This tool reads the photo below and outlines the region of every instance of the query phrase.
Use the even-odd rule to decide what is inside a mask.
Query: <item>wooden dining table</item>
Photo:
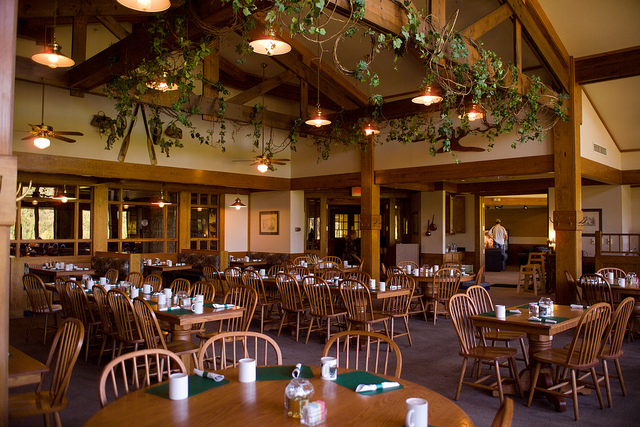
[[[29,266],[29,272],[38,276],[45,282],[52,281],[57,277],[62,277],[68,280],[68,278],[74,276],[80,278],[84,275],[88,275],[92,276],[96,274],[95,269],[84,269],[80,270],[78,269],[70,270],[45,268],[36,266]]]
[[[9,346],[8,369],[8,387],[10,388],[39,383],[43,374],[49,371],[49,368],[44,364],[19,350],[13,346]]]
[[[369,288],[368,287],[372,300],[381,300],[394,297],[405,295],[411,291],[408,289],[396,289],[392,290],[388,288],[384,291],[380,291],[378,287],[373,289]],[[274,276],[263,276],[262,279],[263,283],[266,287],[277,288],[276,281]],[[329,284],[329,289],[333,295],[340,295],[340,288],[335,285]],[[301,284],[301,280],[297,282]],[[302,286],[300,286],[302,293]]]
[[[554,314],[553,318],[558,323],[545,323],[529,320],[528,304],[515,307],[511,307],[507,310],[518,310],[521,314],[513,314],[507,313],[506,319],[498,319],[493,312],[471,316],[474,326],[527,333],[528,342],[529,364],[520,374],[521,384],[524,390],[530,389],[530,376],[535,367],[532,355],[537,352],[552,348],[553,335],[575,328],[584,312],[584,309],[573,309],[567,305],[554,304]],[[548,400],[553,403],[558,411],[564,412],[566,408],[566,403],[562,397],[547,395]],[[553,383],[551,374],[548,369],[542,368],[540,381],[548,387]]]
[[[299,419],[288,417],[284,408],[284,391],[289,379],[261,381],[241,384],[238,380],[238,368],[233,368],[220,371],[230,383],[209,389],[180,401],[174,401],[148,392],[144,389],[135,391],[109,404],[92,416],[84,426],[124,425],[131,422],[134,413],[136,427],[163,425],[291,426],[301,426]],[[429,416],[428,421],[430,426],[474,426],[472,419],[451,400],[427,388],[403,379],[376,374],[388,381],[398,381],[404,388],[368,396],[359,394],[333,381],[320,379],[320,366],[312,366],[313,377],[310,381],[315,391],[310,401],[321,400],[326,403],[326,421],[319,425],[326,426],[370,425],[399,426],[404,425],[406,413],[406,398],[419,397],[428,401]],[[339,369],[338,374],[347,373],[351,370]]]
[[[163,288],[166,288],[170,286],[172,282],[176,277],[176,273],[180,271],[189,270],[193,269],[193,265],[189,264],[178,265],[174,264],[171,266],[164,264],[151,264],[149,265],[145,265],[144,269],[149,271],[153,273],[158,273],[162,277],[163,281]]]

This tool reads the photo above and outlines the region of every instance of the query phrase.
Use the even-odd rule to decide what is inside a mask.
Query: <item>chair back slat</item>
[[[143,281],[144,279],[142,273],[138,272],[130,272],[127,276],[125,280],[130,283],[134,287],[138,288],[142,287]]]
[[[143,284],[147,284],[151,285],[152,289],[152,292],[159,292],[162,288],[162,277],[159,275],[155,274],[151,274],[144,278]]]
[[[23,277],[23,284],[26,290],[32,311],[39,313],[46,313],[52,311],[52,307],[50,297],[47,292],[45,286],[40,277],[33,274],[25,274]]]
[[[249,286],[255,290],[258,296],[258,303],[267,303],[267,297],[263,281],[259,273],[254,270],[244,270],[242,277],[243,284]]]
[[[297,265],[293,267],[292,267],[288,270],[288,274],[289,274],[295,277],[295,276],[299,276],[300,280],[310,274],[310,272],[309,268],[298,265]]]
[[[449,301],[449,311],[454,328],[457,334],[462,354],[469,354],[469,351],[476,346],[476,337],[474,325],[470,317],[477,314],[476,307],[470,297],[465,294],[454,294]]]
[[[605,302],[612,305],[613,301],[610,285],[604,277],[598,274],[583,274],[580,278],[579,283],[582,293],[582,299],[585,304],[590,306],[601,302]]]
[[[69,295],[69,299],[71,303],[72,316],[80,320],[87,329],[89,324],[95,323],[94,313],[89,304],[88,298],[83,288],[79,284],[74,281],[68,281],[66,284]]]
[[[117,284],[119,275],[119,271],[115,269],[109,269],[105,274],[106,279],[109,284]]]
[[[574,336],[570,345],[566,361],[567,364],[586,365],[597,363],[597,357],[600,351],[605,328],[609,324],[611,313],[611,306],[607,303],[602,302],[591,306],[582,314],[575,331]]]
[[[384,299],[384,311],[398,315],[408,314],[409,309],[415,288],[415,281],[412,277],[405,275],[393,275],[387,279],[386,286],[389,287],[393,286],[399,289],[408,289],[410,293],[406,294]]]
[[[114,319],[107,298],[107,293],[104,288],[100,285],[95,285],[92,289],[93,295],[98,309],[98,313],[100,318],[101,324],[101,329],[103,333],[107,334],[111,334],[115,332],[114,325],[115,320]]]
[[[140,326],[139,328],[137,317],[134,312],[133,306],[130,299],[125,293],[118,289],[112,289],[108,291],[107,296],[108,302],[114,317],[118,338],[123,341],[130,342],[140,339],[139,334]]]
[[[76,362],[82,347],[85,330],[81,322],[77,319],[70,318],[66,320],[58,330],[54,338],[46,364],[53,373],[51,382],[50,393],[52,397],[52,407],[61,406],[63,402],[68,389],[73,368]],[[38,387],[38,392],[42,384],[41,382]],[[55,363],[52,370],[51,363]],[[52,361],[55,356],[55,362]]]
[[[608,327],[604,335],[603,346],[608,344],[610,348],[609,353],[613,355],[621,354],[621,348],[628,322],[635,305],[635,299],[632,297],[626,297],[618,306],[614,312]]]
[[[385,375],[392,375],[399,378],[402,370],[402,355],[399,348],[395,342],[385,335],[373,332],[350,330],[334,334],[327,342],[323,348],[322,357],[331,356],[336,357],[338,366],[350,369],[360,370]]]
[[[356,280],[368,286],[370,282],[371,276],[366,272],[361,271],[358,271],[354,272],[344,273],[343,276],[345,279],[349,279]]]
[[[256,332],[246,331],[237,331],[233,332],[226,332],[215,335],[206,341],[202,346],[198,354],[198,368],[202,370],[219,370],[238,366],[238,361],[242,358],[251,358],[255,359],[258,366],[276,365],[282,365],[282,354],[277,342],[267,335]]]
[[[459,287],[461,275],[461,270],[456,268],[440,268],[434,275],[434,289],[437,294],[438,299],[444,300],[448,300],[457,293]]]
[[[224,299],[224,304],[233,304],[244,308],[245,310],[242,317],[220,321],[220,331],[230,332],[237,331],[247,331],[251,320],[254,314],[258,298],[256,291],[252,287],[241,284],[231,286]]]
[[[369,290],[365,284],[355,279],[344,279],[341,285],[340,292],[344,303],[348,313],[348,320],[354,322],[365,322],[374,320],[372,303]]]
[[[229,287],[242,284],[242,270],[237,267],[227,267],[224,272],[226,282]]]
[[[386,268],[386,275],[388,278],[394,275],[406,275],[406,271],[401,268],[397,266],[390,266]]]
[[[211,283],[214,287],[215,291],[215,296],[222,300],[228,289],[228,285],[226,281],[221,276],[220,272],[215,266],[211,265],[207,265],[203,267],[203,274],[206,280]]]
[[[55,284],[56,292],[58,295],[60,302],[61,307],[62,305],[62,313],[64,318],[73,317],[71,303],[69,299],[68,288],[65,280],[61,278],[56,278]]]
[[[284,310],[293,311],[300,310],[304,308],[302,295],[299,284],[293,274],[289,273],[279,273],[276,277],[276,282],[281,298],[281,305]]]
[[[324,279],[316,276],[308,276],[303,279],[303,288],[308,301],[309,301],[311,315],[320,316],[330,316],[334,315],[334,310],[330,288]]]
[[[343,273],[342,271],[338,266],[334,267],[323,269],[318,273],[316,273],[316,275],[322,278],[326,281],[334,279],[342,279],[343,277]]]
[[[214,285],[207,281],[197,281],[191,285],[190,294],[191,297],[195,297],[197,295],[203,295],[205,303],[214,301],[215,295],[215,290]]]
[[[167,349],[166,342],[164,339],[160,326],[153,310],[149,304],[142,298],[138,297],[133,300],[134,310],[137,317],[141,335],[145,342],[146,348],[151,349],[161,348],[162,349]]]
[[[188,296],[190,293],[191,285],[188,279],[181,278],[178,278],[174,279],[170,286],[170,287],[172,291],[172,295],[176,295],[179,292],[186,292]]]

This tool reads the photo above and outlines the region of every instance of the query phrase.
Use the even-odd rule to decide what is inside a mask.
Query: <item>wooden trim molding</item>
[[[588,178],[608,184],[622,184],[622,171],[618,169],[605,165],[583,157],[581,160],[581,176],[584,178]]]
[[[575,61],[575,76],[577,83],[582,84],[593,83],[636,76],[640,74],[640,46],[613,51],[577,58]]]

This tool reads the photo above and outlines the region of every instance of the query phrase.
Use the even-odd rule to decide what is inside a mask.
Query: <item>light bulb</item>
[[[42,149],[46,148],[50,146],[50,141],[48,138],[41,136],[38,137],[34,139],[34,144],[37,148]]]
[[[235,206],[236,211],[237,210],[240,210],[241,208],[241,206]]]
[[[49,55],[49,62],[48,66],[53,69],[57,68],[59,59],[57,54],[54,53]]]
[[[38,203],[38,201],[36,200],[32,200],[32,205],[36,206]]]
[[[163,208],[165,205],[166,204],[162,201],[158,202],[157,205],[161,208]]]
[[[146,11],[150,9],[151,1],[149,0],[137,0],[137,5],[140,11]]]
[[[258,171],[262,173],[263,173],[267,172],[269,168],[268,167],[265,163],[260,163],[257,167]]]
[[[62,203],[66,203],[68,202],[68,198],[66,196],[62,196],[60,199]]]
[[[199,212],[203,211],[202,210],[202,207],[198,207],[197,210]]]

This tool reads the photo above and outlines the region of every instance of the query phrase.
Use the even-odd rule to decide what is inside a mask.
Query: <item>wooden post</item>
[[[0,1],[0,45],[4,46],[0,51],[0,63],[4,65],[0,74],[0,227],[0,273],[0,328],[0,425],[8,425],[8,364],[10,280],[10,228],[15,222],[15,212],[16,206],[15,195],[17,176],[17,159],[12,156],[15,68],[16,37],[17,31],[17,0]]]
[[[361,239],[361,259],[364,264],[363,270],[369,273],[376,280],[380,280],[380,234],[381,226],[380,203],[380,191],[379,186],[375,184],[374,177],[374,143],[375,135],[369,135],[367,138],[367,144],[366,149],[361,152],[361,185],[362,189],[361,206],[360,226],[362,234]]]
[[[216,39],[210,44],[211,52],[203,61],[203,75],[211,81],[216,84],[219,80],[219,54],[220,46],[219,39]],[[203,93],[204,97],[214,100],[219,96],[218,92],[210,83],[203,83]],[[203,120],[212,121],[216,121],[217,117],[213,115],[203,114],[202,116]]]
[[[328,202],[326,196],[321,196],[320,199],[320,255],[324,256],[328,255],[328,245],[329,221],[330,221],[329,217]],[[333,254],[338,256],[342,256],[342,254]]]
[[[485,249],[484,245],[485,241],[484,233],[485,217],[485,210],[484,197],[476,195],[474,197],[474,230],[475,240],[474,249],[475,253],[474,262],[474,272],[477,272],[481,266],[485,263]]]
[[[92,253],[100,251],[107,251],[107,245],[108,231],[107,227],[108,221],[108,187],[105,185],[95,185],[93,195],[94,201],[92,239]]]
[[[178,223],[178,242],[177,253],[179,254],[182,249],[190,249],[191,206],[191,193],[188,191],[180,191],[178,194],[179,199],[178,218],[180,219]],[[200,249],[198,246],[196,249]]]
[[[554,141],[554,165],[555,197],[554,226],[556,234],[556,298],[558,304],[567,304],[571,302],[571,293],[563,271],[567,270],[576,280],[582,275],[582,226],[578,224],[582,220],[581,201],[581,157],[580,150],[581,98],[581,88],[575,81],[575,64],[572,56],[570,66],[570,73],[568,111],[568,122],[557,122],[557,137]]]

